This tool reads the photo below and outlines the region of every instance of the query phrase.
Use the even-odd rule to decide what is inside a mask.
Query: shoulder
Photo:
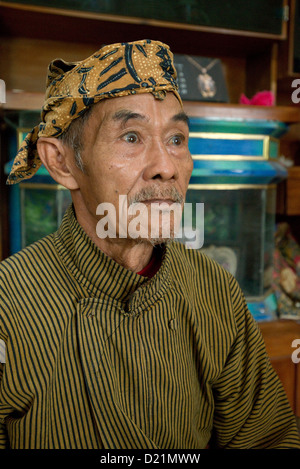
[[[51,234],[34,243],[9,257],[1,262],[0,267],[0,277],[2,285],[8,284],[9,285],[13,284],[15,289],[19,283],[20,285],[31,277],[40,277],[42,271],[56,262],[57,256],[53,241],[53,235]]]
[[[15,334],[21,325],[32,312],[38,316],[40,305],[44,303],[44,297],[52,282],[51,277],[55,276],[53,267],[56,257],[55,249],[53,244],[52,235],[50,235],[14,254],[1,262],[0,267],[0,336],[4,339],[9,330],[11,334]]]
[[[185,247],[185,245],[179,242],[172,242],[170,245],[170,250],[173,266],[178,269],[176,273],[180,276],[184,275],[189,272],[191,274],[197,277],[201,277],[202,282],[204,278],[212,277],[216,279],[221,278],[224,280],[229,281],[232,279],[232,275],[222,266],[217,262],[200,250],[196,249],[189,249]]]
[[[247,307],[244,295],[236,278],[225,268],[206,254],[197,249],[188,249],[181,243],[177,242],[173,242],[170,246],[172,273],[173,280],[178,290],[184,291],[187,296],[194,299],[198,305],[201,304],[210,310],[216,312],[221,313],[229,312],[234,314],[243,315]]]

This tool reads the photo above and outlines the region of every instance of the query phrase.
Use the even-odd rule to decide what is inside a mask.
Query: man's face
[[[84,144],[82,155],[84,166],[84,173],[77,169],[75,174],[85,208],[95,221],[100,220],[96,215],[96,211],[99,204],[108,203],[113,204],[116,210],[116,233],[120,232],[119,218],[120,204],[120,196],[126,196],[129,204],[136,202],[145,203],[149,216],[149,224],[151,219],[150,212],[151,204],[164,202],[170,204],[179,202],[183,205],[193,165],[192,160],[188,147],[188,140],[189,132],[187,120],[177,99],[172,93],[168,93],[164,100],[156,100],[151,93],[108,99],[96,105],[85,127],[83,139]],[[131,219],[129,215],[127,225]]]

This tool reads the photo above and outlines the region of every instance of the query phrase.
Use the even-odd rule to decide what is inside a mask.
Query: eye
[[[178,146],[182,144],[183,143],[185,139],[184,135],[178,134],[176,135],[174,135],[170,140],[171,144]]]
[[[126,134],[125,134],[123,138],[124,138],[127,143],[129,143],[134,144],[132,143],[137,143],[139,139],[138,138],[137,134],[134,132],[130,132]]]

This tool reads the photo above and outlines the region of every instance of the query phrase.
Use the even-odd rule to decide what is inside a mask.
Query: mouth
[[[166,204],[171,205],[175,203],[179,203],[174,200],[170,199],[149,199],[141,202],[147,205],[156,204],[161,204],[165,203]]]

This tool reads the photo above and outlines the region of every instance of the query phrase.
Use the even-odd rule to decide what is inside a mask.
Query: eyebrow
[[[113,114],[112,119],[115,121],[122,121],[122,125],[126,124],[128,120],[133,119],[148,120],[146,116],[143,115],[132,111],[127,109],[121,109]],[[189,126],[190,121],[188,116],[185,112],[181,111],[173,116],[170,121],[176,122],[180,122],[180,121],[185,123]]]
[[[113,114],[112,119],[115,121],[122,121],[123,126],[124,125],[126,124],[128,120],[133,119],[137,119],[146,120],[146,118],[145,116],[127,109],[122,109]]]
[[[179,122],[177,121],[181,121],[185,123],[189,126],[190,120],[188,116],[185,112],[184,113],[183,111],[176,114],[172,117],[172,121]]]

